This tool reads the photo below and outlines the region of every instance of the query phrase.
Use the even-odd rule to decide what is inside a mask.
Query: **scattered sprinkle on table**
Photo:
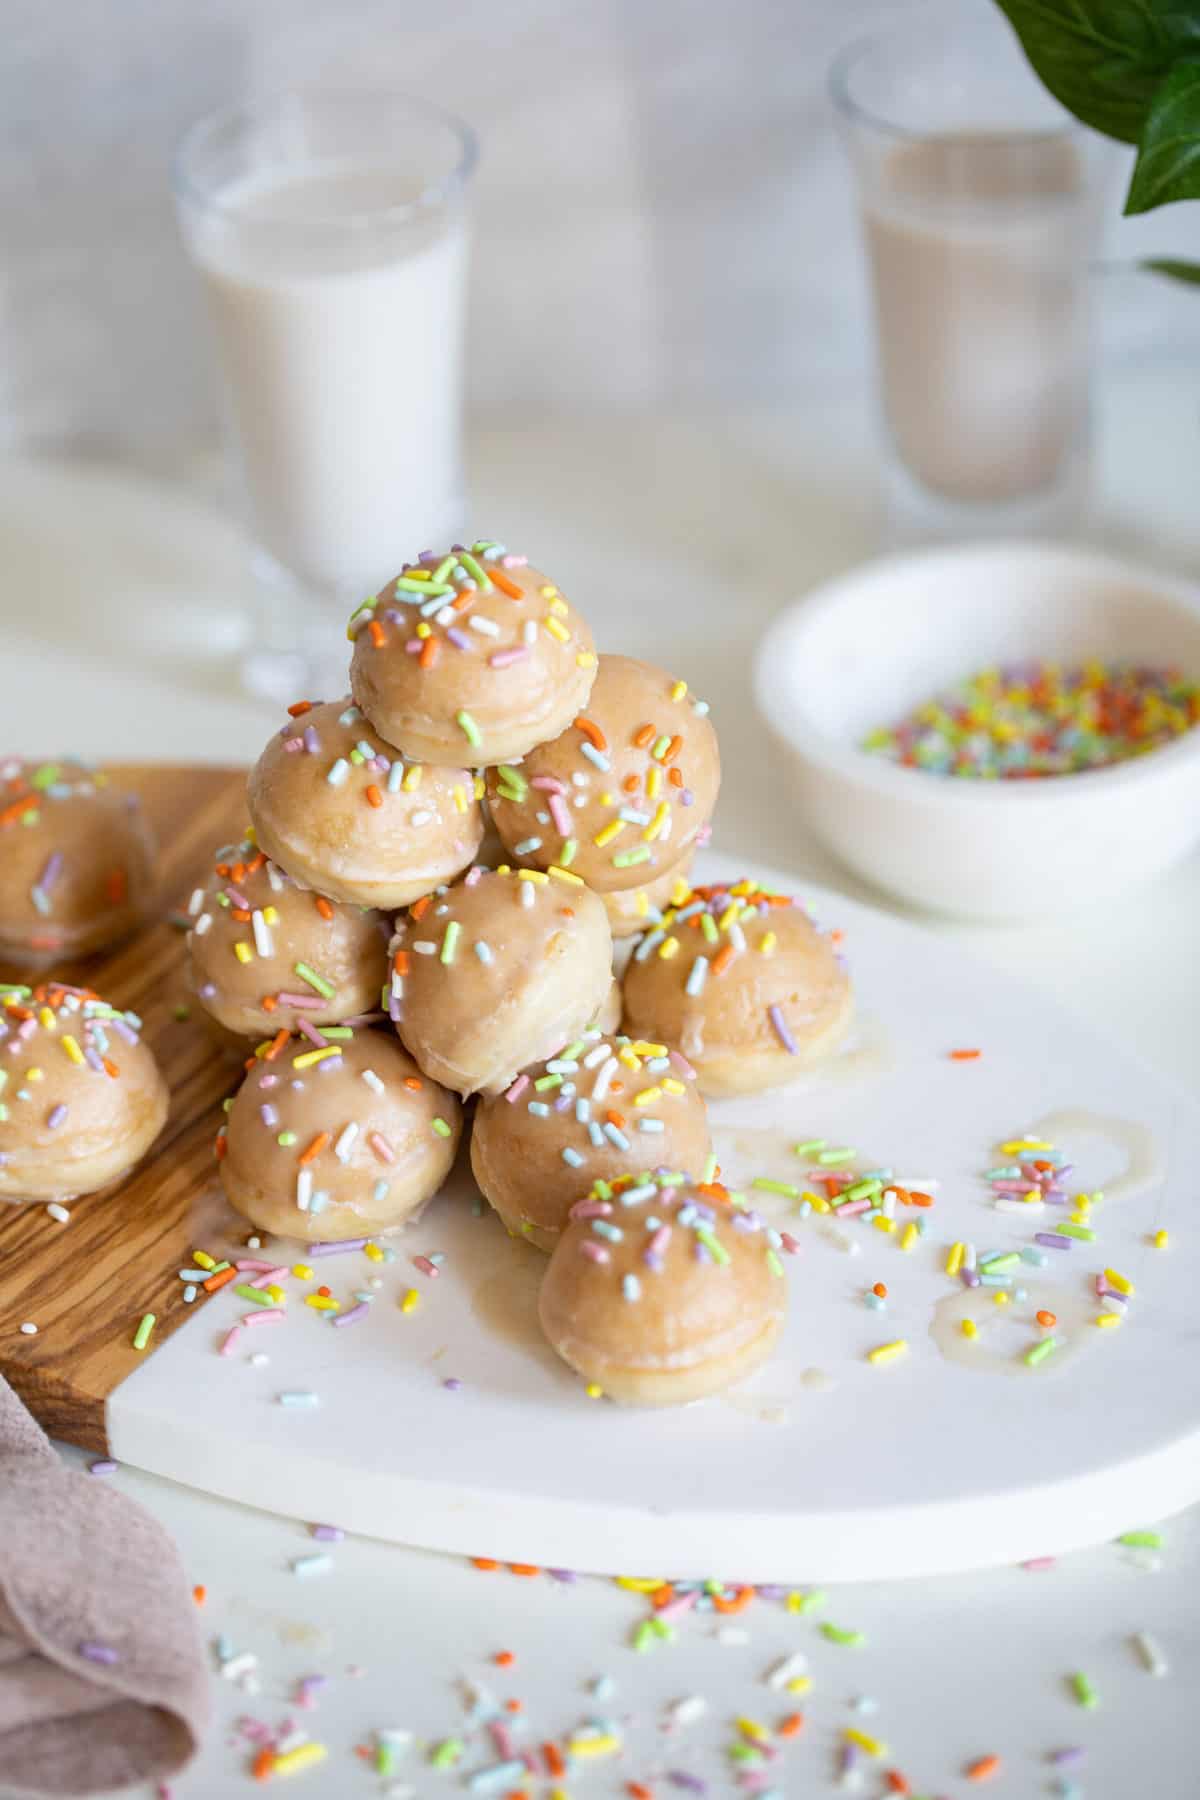
[[[316,1742],[308,1741],[285,1753],[275,1755],[272,1760],[269,1772],[274,1775],[287,1775],[297,1773],[324,1760],[328,1753],[326,1747]]]
[[[968,1765],[965,1771],[967,1779],[978,1783],[992,1778],[1000,1772],[1001,1766],[1001,1758],[995,1754],[990,1754],[977,1759]]]
[[[866,1643],[865,1633],[857,1630],[841,1628],[830,1622],[823,1622],[820,1627],[821,1635],[828,1641],[843,1647],[860,1647]]]
[[[316,1552],[292,1559],[290,1566],[293,1573],[299,1577],[306,1578],[327,1572],[333,1568],[333,1558],[325,1552]]]
[[[1083,1672],[1076,1672],[1070,1677],[1072,1690],[1079,1705],[1088,1710],[1095,1710],[1099,1705],[1099,1695],[1089,1677]]]

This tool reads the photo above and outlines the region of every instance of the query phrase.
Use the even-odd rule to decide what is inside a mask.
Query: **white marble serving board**
[[[834,894],[808,892],[821,919],[843,928],[861,1014],[856,1040],[835,1064],[771,1094],[713,1105],[714,1134],[726,1179],[744,1187],[756,1174],[794,1182],[804,1173],[790,1146],[813,1137],[858,1147],[861,1163],[939,1182],[923,1238],[909,1251],[865,1222],[797,1218],[791,1202],[753,1196],[802,1246],[788,1261],[790,1323],[771,1362],[735,1392],[676,1411],[634,1412],[593,1400],[540,1340],[533,1306],[542,1260],[482,1208],[464,1165],[418,1223],[387,1242],[396,1260],[378,1265],[358,1251],[313,1263],[340,1301],[380,1278],[369,1316],[342,1330],[303,1304],[297,1281],[285,1324],[246,1335],[230,1358],[216,1351],[245,1304],[223,1290],[113,1394],[107,1407],[112,1454],[121,1461],[257,1507],[409,1544],[555,1568],[764,1582],[881,1578],[980,1567],[1065,1551],[1165,1516],[1200,1498],[1200,1317],[1195,1302],[1194,1184],[1200,1165],[1200,1112],[1120,1048],[1118,1018],[1110,1041],[951,943]],[[949,1244],[968,1239],[982,1252],[1021,1247],[1058,1212],[1033,1220],[995,1211],[980,1173],[997,1162],[996,1144],[1058,1114],[1054,1139],[1077,1167],[1070,1185],[1108,1191],[1093,1213],[1099,1238],[1018,1274],[1029,1296],[1003,1307],[945,1275]],[[1115,1330],[1095,1328],[1094,1276],[1108,1266],[1136,1284],[1127,1320]],[[1036,1370],[1023,1365],[1039,1306],[1057,1313],[1064,1347]],[[908,1353],[883,1367],[868,1364],[866,1351],[902,1338]],[[436,1250],[446,1255],[436,1280],[418,1273],[411,1258]],[[277,1402],[283,1390],[315,1391],[321,1404],[297,1410]],[[872,1312],[862,1297],[875,1281],[888,1286],[887,1311]],[[703,879],[746,873],[710,856]],[[784,874],[749,871],[775,889],[796,891]],[[965,1310],[980,1322],[973,1345],[957,1329]],[[415,1286],[421,1303],[405,1314],[399,1300]],[[1156,1228],[1171,1232],[1169,1250],[1150,1246]],[[980,1047],[977,1061],[949,1059],[961,1047]]]

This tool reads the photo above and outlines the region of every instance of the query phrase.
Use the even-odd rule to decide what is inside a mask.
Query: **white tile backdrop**
[[[0,4],[0,442],[117,450],[145,460],[194,444],[212,430],[214,405],[196,294],[175,238],[167,175],[168,152],[185,124],[236,94],[324,76],[394,81],[436,96],[476,124],[484,143],[477,192],[471,368],[472,407],[484,417],[643,412],[660,407],[723,416],[745,407],[793,410],[841,385],[861,385],[869,353],[863,280],[847,184],[824,95],[824,73],[833,50],[874,18],[903,16],[914,0],[283,0],[3,0]],[[1200,347],[1200,294],[1121,274],[1103,281],[1105,353],[1126,356],[1173,342]],[[1112,226],[1111,254],[1127,258],[1151,247],[1198,253],[1200,206]]]

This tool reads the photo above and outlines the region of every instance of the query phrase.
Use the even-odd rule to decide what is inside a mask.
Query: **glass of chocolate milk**
[[[906,23],[850,45],[832,66],[831,88],[857,180],[873,292],[882,416],[887,443],[885,482],[891,523],[898,537],[1063,529],[1075,521],[1084,494],[1089,432],[1089,269],[1104,211],[1109,147],[1059,108],[1036,80],[1002,15],[964,0],[909,14]]]

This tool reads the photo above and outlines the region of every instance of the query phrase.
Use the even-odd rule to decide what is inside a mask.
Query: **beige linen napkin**
[[[208,1714],[208,1681],[194,1608],[176,1548],[161,1527],[131,1501],[96,1477],[66,1468],[8,1385],[0,1378],[0,1795],[77,1796],[163,1779],[183,1768],[198,1746]]]

